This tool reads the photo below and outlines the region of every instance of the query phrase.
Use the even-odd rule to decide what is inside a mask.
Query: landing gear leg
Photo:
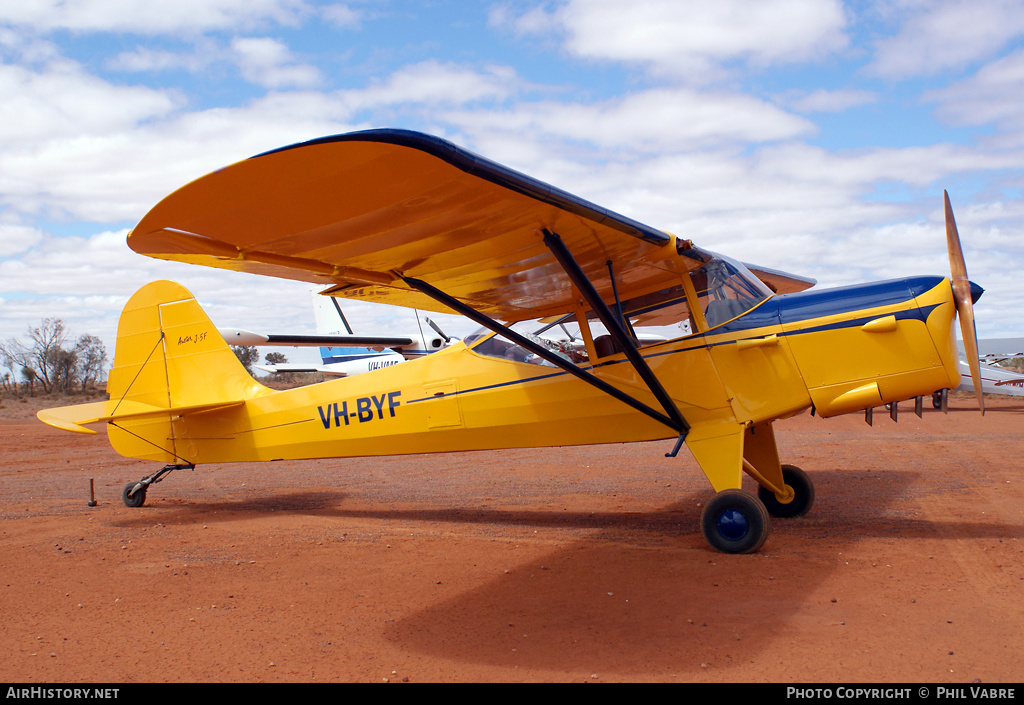
[[[194,469],[194,464],[179,464],[177,465],[168,465],[161,468],[156,474],[142,478],[138,483],[128,483],[123,489],[122,494],[122,498],[126,506],[132,508],[141,507],[144,503],[149,486],[162,481],[166,475],[175,470],[180,469]]]

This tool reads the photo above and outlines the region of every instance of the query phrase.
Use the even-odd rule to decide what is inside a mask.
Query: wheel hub
[[[794,500],[796,494],[793,488],[789,485],[785,485],[782,494],[775,493],[775,498],[782,504],[788,504]]]
[[[749,530],[749,523],[746,516],[740,511],[734,508],[729,508],[721,512],[716,523],[717,529],[721,536],[729,540],[734,541],[740,540],[746,535]]]

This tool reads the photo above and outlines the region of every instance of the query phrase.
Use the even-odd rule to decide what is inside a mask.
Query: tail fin
[[[312,299],[317,333],[325,335],[345,334],[352,335],[353,332],[338,302],[337,298],[323,295],[314,290],[312,294]]]
[[[128,457],[159,459],[166,462],[189,461],[187,449],[177,448],[177,438],[187,438],[185,417],[199,412],[243,404],[245,400],[272,392],[254,380],[239,361],[190,292],[174,282],[158,281],[145,285],[129,299],[120,318],[113,366],[108,378],[109,401],[40,411],[38,417],[46,423],[65,430],[90,432],[81,425],[102,420],[110,423],[109,437],[116,451]]]
[[[130,298],[120,318],[114,363],[108,379],[108,390],[111,400],[135,401],[164,408],[180,408],[243,400],[268,392],[248,373],[189,291],[174,282],[158,281],[144,286]]]

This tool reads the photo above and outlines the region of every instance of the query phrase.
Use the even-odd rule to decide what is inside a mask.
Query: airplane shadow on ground
[[[683,489],[681,501],[654,510],[589,512],[530,508],[484,508],[421,495],[421,508],[407,498],[403,508],[388,507],[387,499],[333,491],[303,491],[235,499],[163,503],[159,498],[135,516],[115,522],[121,527],[247,521],[288,514],[367,527],[397,522],[405,528],[422,524],[426,533],[466,534],[465,539],[511,539],[517,544],[529,543],[534,528],[549,551],[503,570],[500,575],[384,626],[384,636],[403,649],[464,663],[553,673],[642,674],[650,678],[698,678],[709,665],[718,668],[750,660],[767,648],[836,568],[835,555],[853,548],[860,539],[889,538],[898,541],[1024,538],[1024,526],[919,517],[901,509],[923,481],[921,472],[889,472],[882,476],[837,470],[815,473],[819,500],[811,514],[799,520],[773,520],[773,533],[761,554],[731,557],[709,550],[699,532],[699,505],[709,494]],[[445,552],[445,540],[417,545],[413,550]],[[357,500],[360,508],[345,508]]]
[[[777,520],[762,554],[732,557],[710,551],[699,534],[697,510],[669,507],[664,512],[614,520],[594,533],[508,570],[505,574],[387,626],[386,637],[407,649],[463,662],[564,673],[638,674],[655,679],[676,675],[688,680],[704,676],[706,668],[748,663],[771,645],[790,625],[837,568],[836,554],[848,553],[861,539],[879,537],[917,543],[919,539],[1022,538],[1024,527],[886,516],[886,502],[876,500],[876,510],[865,507],[832,515],[826,520]],[[637,536],[662,538],[656,546],[645,545]]]
[[[193,525],[267,518],[279,513],[324,518],[436,523],[463,525],[526,527],[607,532],[589,534],[585,540],[603,541],[618,540],[648,545],[647,539],[665,539],[683,536],[699,536],[700,503],[712,496],[710,492],[681,491],[685,499],[652,511],[567,511],[560,509],[479,508],[469,499],[465,506],[442,505],[437,499],[423,495],[420,508],[345,508],[345,503],[355,492],[312,490],[260,495],[239,499],[226,498],[217,500],[149,498],[143,508],[128,511],[124,518],[115,519],[112,524],[123,528],[152,526],[154,519],[165,525]],[[921,482],[922,473],[913,471],[884,473],[884,483],[859,486],[850,480],[864,477],[863,473],[841,470],[813,472],[819,498],[809,516],[791,520],[773,519],[773,534],[780,531],[801,541],[828,536],[922,538],[1024,538],[1024,526],[964,521],[952,518],[945,521],[910,516],[893,508],[908,492],[910,487]],[[381,502],[359,498],[363,507]],[[406,498],[402,504],[417,504],[415,498]],[[943,491],[963,490],[958,486]]]

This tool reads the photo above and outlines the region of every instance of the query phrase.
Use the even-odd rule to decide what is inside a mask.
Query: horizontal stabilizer
[[[62,430],[86,434],[95,434],[96,431],[85,427],[85,424],[151,417],[181,416],[242,405],[245,400],[167,408],[130,400],[108,400],[105,401],[40,410],[36,415],[39,420],[49,425]]]

